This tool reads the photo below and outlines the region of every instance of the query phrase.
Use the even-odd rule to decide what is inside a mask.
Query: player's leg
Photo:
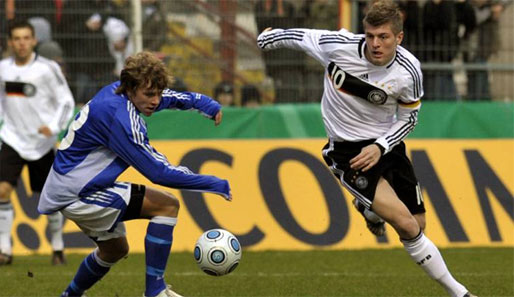
[[[68,297],[83,296],[84,292],[90,288],[107,274],[111,267],[118,261],[128,254],[129,247],[125,236],[113,238],[103,241],[96,241],[98,248],[96,249],[83,260],[76,273],[73,279],[61,296],[62,297]]]
[[[349,164],[349,160],[358,154],[362,148],[362,147],[371,143],[371,141],[358,143],[346,142],[336,142],[330,140],[323,148],[322,152],[324,160],[330,169],[340,182],[346,188],[356,197],[352,202],[354,206],[364,218],[368,229],[376,236],[382,236],[385,232],[385,224],[384,220],[374,213],[369,207],[370,202],[373,198],[374,194],[374,189],[371,191],[372,186],[377,182],[379,173],[377,172],[374,173],[374,183],[369,183],[367,176],[364,180],[367,185],[361,189],[359,188],[363,185],[355,182],[360,180],[357,178],[347,178],[350,176],[355,176],[355,171],[350,168]],[[370,200],[367,207],[357,199],[358,195]],[[361,191],[366,188],[365,193]],[[378,171],[374,169],[373,171]]]
[[[10,200],[10,194],[12,191],[12,187],[9,183],[5,182],[0,182],[0,265],[11,264],[12,260],[11,231],[14,217],[14,213],[12,204]]]
[[[143,200],[140,217],[150,219],[147,229],[145,240],[146,274],[146,283],[145,296],[180,296],[167,287],[164,278],[164,274],[173,241],[173,231],[177,221],[177,217],[179,209],[179,201],[172,194],[152,188],[146,187]]]
[[[35,197],[39,197],[49,172],[52,166],[55,156],[54,150],[51,150],[41,158],[37,160],[28,162],[27,163],[29,171],[30,185]],[[64,247],[63,233],[62,229],[63,225],[63,217],[60,212],[56,212],[47,216],[48,222],[48,228],[50,232],[50,243],[53,251],[51,261],[52,265],[58,265],[65,264],[65,260],[63,251]]]
[[[438,249],[424,234],[418,222],[424,222],[424,214],[417,214],[418,220],[413,216],[410,211],[398,197],[393,189],[385,179],[381,178],[378,183],[376,192],[372,207],[374,211],[393,227],[400,237],[406,251],[417,264],[433,279],[439,282],[448,292],[453,297],[463,297],[468,291],[464,286],[456,281],[450,273]]]
[[[12,262],[12,250],[11,233],[14,217],[14,212],[11,200],[11,195],[16,185],[26,160],[21,158],[17,152],[5,143],[3,143],[0,150],[0,233],[0,265],[11,264]]]
[[[134,197],[131,185],[127,183],[117,183],[112,187],[98,191],[87,197],[83,197],[61,210],[62,214],[68,219],[74,221],[79,228],[88,236],[94,240],[98,248],[86,257],[83,261],[73,279],[61,296],[63,297],[80,296],[102,278],[117,261],[127,255],[129,248],[126,238],[125,226],[122,221],[125,215],[135,213],[139,214],[141,207],[142,198],[138,199]]]
[[[425,214],[423,213],[418,213],[420,214],[415,214],[414,217],[418,223],[418,226],[419,224],[421,230],[424,231],[426,226]]]
[[[48,225],[50,233],[50,241],[52,249],[52,256],[51,261],[52,265],[61,265],[66,263],[64,255],[64,247],[63,232],[62,230],[64,218],[60,212],[56,212],[47,216],[48,221]]]

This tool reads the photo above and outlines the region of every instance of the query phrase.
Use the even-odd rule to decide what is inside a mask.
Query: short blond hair
[[[368,24],[375,27],[383,25],[391,22],[391,28],[394,34],[396,35],[402,31],[403,31],[403,19],[399,8],[397,4],[390,0],[380,0],[374,2],[369,9],[363,20],[364,27]]]
[[[144,51],[127,58],[120,76],[120,86],[116,89],[116,93],[119,94],[130,92],[135,92],[138,88],[143,87],[160,91],[160,92],[173,84],[173,78],[166,67],[163,62],[150,52]]]

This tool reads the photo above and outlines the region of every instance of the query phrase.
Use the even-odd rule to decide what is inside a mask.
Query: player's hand
[[[380,149],[377,144],[371,144],[364,147],[359,154],[350,160],[350,167],[355,170],[360,170],[364,172],[370,169],[378,163],[382,154]]]
[[[225,200],[230,201],[232,201],[232,195],[230,190],[228,197],[222,196]]]
[[[214,119],[215,123],[215,126],[218,126],[222,121],[222,119],[223,115],[221,110],[215,115]]]
[[[47,137],[51,137],[52,135],[52,133],[50,129],[46,126],[42,126],[38,129],[38,133],[42,134]]]

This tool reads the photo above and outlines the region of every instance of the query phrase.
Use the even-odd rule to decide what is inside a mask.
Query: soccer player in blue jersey
[[[151,53],[142,52],[128,58],[121,73],[120,80],[103,88],[80,110],[61,143],[52,168],[44,186],[38,208],[41,213],[50,214],[58,211],[78,225],[82,231],[95,241],[98,247],[84,259],[72,281],[63,293],[62,297],[80,296],[102,278],[117,261],[127,255],[129,248],[125,234],[124,221],[143,218],[150,220],[145,239],[146,271],[146,289],[143,296],[181,297],[165,284],[163,277],[170,251],[179,208],[179,201],[170,193],[142,185],[116,181],[119,175],[129,167],[133,167],[154,183],[173,188],[214,193],[231,200],[230,184],[225,180],[212,176],[196,174],[184,167],[171,165],[167,159],[150,145],[145,122],[141,115],[150,116],[156,111],[168,108],[174,108],[183,110],[196,109],[219,125],[222,120],[221,105],[205,95],[189,92],[180,93],[165,88],[173,82],[164,64]]]

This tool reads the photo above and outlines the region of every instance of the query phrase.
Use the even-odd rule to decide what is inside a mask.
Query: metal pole
[[[235,65],[236,55],[237,55],[236,50],[237,45],[236,42],[236,32],[234,27],[236,14],[237,10],[237,2],[234,0],[219,0],[220,9],[221,15],[220,25],[221,29],[221,54],[223,61],[227,67],[223,69],[222,74],[222,79],[226,81],[233,82],[234,78]]]
[[[142,26],[142,9],[141,0],[131,0],[132,22],[132,40],[133,38],[135,52],[139,52],[143,50]]]

